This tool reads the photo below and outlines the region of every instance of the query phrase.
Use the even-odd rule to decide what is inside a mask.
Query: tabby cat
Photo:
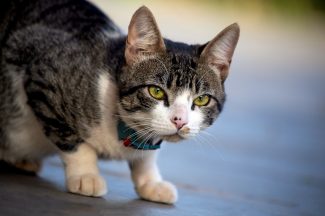
[[[162,179],[156,163],[157,150],[163,140],[177,142],[194,136],[214,122],[222,110],[225,99],[224,84],[239,36],[239,26],[235,24],[230,25],[205,45],[189,45],[169,40],[162,37],[152,13],[144,6],[139,8],[133,15],[126,35],[102,12],[89,2],[81,0],[14,0],[1,2],[0,17],[1,64],[0,71],[0,159],[25,170],[37,171],[43,158],[54,153],[59,154],[65,166],[67,191],[88,196],[103,196],[106,192],[106,184],[99,172],[97,164],[98,158],[104,158],[128,161],[136,191],[141,198],[152,201],[172,204],[177,200],[177,191],[174,185]]]

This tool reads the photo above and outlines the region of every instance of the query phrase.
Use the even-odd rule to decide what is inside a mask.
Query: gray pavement
[[[63,168],[57,157],[48,159],[39,177],[20,175],[0,164],[0,215],[145,215],[246,215],[250,216],[279,215],[325,216],[325,59],[324,55],[325,45],[324,41],[325,31],[323,20],[315,19],[295,20],[261,19],[253,22],[251,17],[247,18],[242,15],[235,15],[243,30],[235,55],[230,76],[226,83],[228,98],[224,111],[214,126],[195,139],[178,144],[164,144],[159,159],[159,163],[164,177],[177,185],[179,189],[179,202],[173,206],[151,203],[138,199],[134,191],[127,166],[124,162],[100,162],[100,168],[108,183],[109,193],[103,198],[91,198],[65,193]],[[188,25],[191,14],[180,9],[179,13],[185,14],[177,20],[176,11],[163,15],[168,6],[159,10],[160,5],[149,5],[156,16],[158,23],[162,23],[162,33],[166,35],[181,35],[180,39],[190,42],[203,42],[211,38],[212,26],[224,27],[224,23],[231,24],[232,18],[226,17],[212,25],[207,19],[203,25],[207,30],[199,32],[205,37],[195,41],[196,35],[187,34],[191,30],[177,29],[179,22],[184,22],[182,26]],[[136,7],[130,3],[127,7],[121,3],[116,3],[111,6],[114,21],[124,24],[125,30],[127,21]],[[199,26],[204,18],[191,20],[191,26]],[[122,18],[116,12],[123,9]],[[176,23],[170,24],[169,19],[174,19]],[[169,27],[164,26],[164,22],[169,22]],[[214,27],[213,31],[217,32],[219,28]],[[224,15],[217,13],[216,17]],[[100,3],[104,7],[106,3]]]

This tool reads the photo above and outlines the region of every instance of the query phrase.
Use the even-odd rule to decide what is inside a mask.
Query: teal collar
[[[161,144],[162,140],[159,141],[155,144],[154,145],[152,139],[145,142],[143,141],[145,140],[139,139],[138,135],[135,130],[129,127],[121,120],[119,120],[118,123],[118,132],[119,140],[123,140],[123,145],[127,147],[131,147],[138,150],[154,150],[159,149]]]

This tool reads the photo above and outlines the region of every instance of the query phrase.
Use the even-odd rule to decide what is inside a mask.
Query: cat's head
[[[170,141],[177,141],[194,136],[203,129],[209,127],[216,119],[221,111],[225,101],[224,82],[228,74],[230,64],[239,36],[239,26],[235,24],[230,25],[205,45],[188,45],[181,43],[176,43],[163,39],[153,16],[149,9],[143,6],[135,12],[129,26],[125,52],[126,64],[119,78],[120,88],[119,113],[123,121],[129,126],[137,130],[144,139],[157,137]]]

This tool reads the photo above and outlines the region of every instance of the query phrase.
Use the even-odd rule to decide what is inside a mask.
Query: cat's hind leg
[[[9,162],[2,160],[0,160],[0,166],[1,171],[7,171],[21,174],[36,175],[38,174],[41,169],[42,165],[42,164],[41,160],[37,161],[27,161],[25,160],[13,162]]]
[[[11,123],[10,127],[6,127],[6,138],[1,139],[4,144],[0,147],[0,159],[10,164],[14,167],[30,173],[37,173],[41,168],[41,162],[43,158],[55,152],[55,146],[46,138],[41,129],[41,127],[38,123],[35,117],[32,114],[30,109],[27,113],[30,116],[21,116],[13,122]]]
[[[22,161],[13,163],[12,165],[16,168],[18,169],[26,172],[29,173],[37,174],[41,169],[42,163],[39,159],[39,161],[28,161],[24,160]]]
[[[4,161],[9,164],[17,168],[30,172],[36,172],[40,170],[42,158],[50,154],[55,152],[55,146],[47,139],[42,130],[42,127],[36,118],[33,112],[27,103],[27,98],[23,86],[22,78],[14,73],[6,73],[2,70],[0,73],[0,147],[0,160]]]

